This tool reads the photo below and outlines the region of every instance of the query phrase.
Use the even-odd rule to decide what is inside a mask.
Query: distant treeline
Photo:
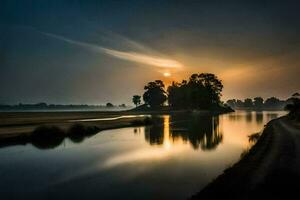
[[[226,102],[226,104],[234,109],[243,109],[262,110],[284,110],[285,106],[290,103],[291,99],[292,98],[290,98],[286,100],[282,100],[275,97],[272,97],[268,98],[265,100],[261,97],[256,97],[252,99],[251,98],[247,98],[243,100],[235,99],[231,99]]]
[[[36,103],[37,104],[26,104],[21,103],[14,105],[0,104],[0,110],[44,110],[42,109],[56,110],[71,109],[69,110],[76,109],[96,109],[115,108],[125,108],[128,107],[124,104],[116,105],[111,104],[113,103],[108,103],[105,105],[98,105],[78,104],[70,104],[66,105],[58,104]]]

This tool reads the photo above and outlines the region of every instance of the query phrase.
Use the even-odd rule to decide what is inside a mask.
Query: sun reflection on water
[[[164,137],[164,141],[163,145],[165,149],[170,149],[172,146],[172,144],[170,140],[170,117],[169,115],[165,115],[163,117],[164,121],[163,125],[164,127],[163,133]]]
[[[159,160],[161,161],[173,157],[177,157],[186,152],[191,151],[198,152],[199,155],[206,157],[205,151],[209,151],[214,152],[215,156],[221,158],[221,157],[234,152],[236,148],[245,149],[249,147],[248,135],[262,130],[262,125],[272,118],[271,114],[251,112],[247,113],[243,112],[242,113],[236,112],[237,113],[217,116],[211,116],[195,115],[191,116],[169,115],[158,116],[153,118],[154,124],[150,126],[135,128],[133,132],[136,137],[144,137],[143,145],[136,149],[115,155],[108,158],[102,165],[106,167],[112,167],[127,163],[151,160]],[[220,144],[225,143],[225,146]]]

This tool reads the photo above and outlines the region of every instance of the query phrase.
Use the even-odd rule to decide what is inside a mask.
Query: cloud
[[[183,65],[179,62],[175,60],[166,58],[161,56],[155,56],[151,54],[132,51],[123,51],[107,48],[97,45],[89,43],[78,41],[54,34],[50,33],[42,32],[41,33],[50,37],[55,38],[68,43],[83,47],[98,53],[103,53],[110,56],[120,59],[133,62],[144,64],[157,67],[164,68],[173,68],[178,69],[182,67]]]
[[[136,62],[154,66],[166,68],[178,68],[182,67],[182,64],[174,60],[170,59],[163,58],[151,56],[139,53],[133,52],[124,52],[110,49],[104,48],[102,48],[104,52],[110,55],[120,59]]]

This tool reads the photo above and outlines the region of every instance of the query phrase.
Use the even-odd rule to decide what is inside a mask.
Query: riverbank
[[[70,136],[70,130],[75,124],[79,124],[90,130],[92,129],[98,132],[104,130],[133,126],[139,124],[148,123],[145,119],[149,116],[145,115],[129,115],[129,113],[123,112],[116,112],[112,111],[110,112],[20,112],[0,113],[0,146],[6,146],[16,144],[22,144],[30,142],[32,135],[37,128],[41,127],[52,128],[54,127],[62,133],[68,133]]]
[[[227,112],[227,110],[217,110],[213,111],[207,110],[198,111],[184,110],[176,110],[162,109],[160,110],[139,110],[117,111],[97,111],[75,112],[0,112],[0,146],[5,146],[14,144],[25,143],[31,140],[32,133],[39,127],[44,126],[49,128],[54,127],[65,133],[71,134],[69,130],[74,124],[80,124],[87,128],[101,131],[110,129],[126,127],[138,125],[144,125],[145,123],[149,123],[149,120],[144,120],[151,115],[158,115],[182,113],[194,113],[206,115],[211,114],[219,114]]]
[[[271,121],[267,124],[259,140],[251,149],[240,161],[230,168],[224,171],[224,173],[215,179],[212,183],[207,186],[200,192],[192,197],[190,199],[214,199],[218,198],[233,199],[247,199],[264,198],[268,199],[272,198],[279,199],[292,198],[298,194],[300,175],[300,124],[290,120],[286,117],[282,117]]]

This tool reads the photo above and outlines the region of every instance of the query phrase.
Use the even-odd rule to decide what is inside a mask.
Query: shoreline
[[[52,129],[56,129],[60,135],[60,139],[70,138],[73,142],[73,137],[75,143],[80,142],[87,138],[97,134],[103,131],[121,128],[134,127],[144,125],[148,125],[144,118],[139,117],[134,119],[126,120],[119,120],[115,123],[96,124],[89,124],[80,122],[78,123],[71,123],[68,125],[41,125],[30,131],[17,134],[12,136],[6,137],[0,137],[0,148],[9,146],[20,145],[32,144],[36,146],[40,143],[46,144],[50,139],[50,144],[53,139],[57,139],[57,135],[52,136],[48,134],[45,135],[40,131],[37,133],[42,135],[38,136],[37,135],[33,136],[33,134],[38,128],[42,128],[47,131]],[[70,130],[75,126],[79,126],[74,134],[70,134]],[[41,142],[37,142],[35,145],[33,141],[36,137]],[[53,148],[52,146],[49,148]],[[60,143],[56,144],[59,145]],[[53,133],[56,134],[56,132]]]
[[[80,121],[80,119],[108,118],[113,118],[121,115],[115,115],[105,114],[101,113],[101,115],[93,115],[93,118],[91,115],[85,116],[70,117],[60,113],[54,116],[47,116],[47,112],[42,115],[40,113],[36,113],[36,116],[32,116],[32,112],[25,117],[24,118],[19,116],[15,119],[19,122],[16,124],[12,123],[15,118],[10,119],[0,123],[0,148],[13,145],[23,145],[28,143],[32,143],[33,137],[39,137],[40,141],[44,140],[45,141],[55,139],[58,135],[60,138],[73,137],[78,137],[82,138],[89,137],[102,131],[107,130],[121,128],[138,126],[143,125],[147,125],[149,122],[149,120],[147,121],[148,116],[140,116],[125,118],[127,117],[113,120],[97,121]],[[44,131],[36,131],[40,128],[44,128]],[[42,132],[48,132],[46,135]],[[79,120],[78,122],[75,120]]]
[[[234,199],[247,199],[281,197],[281,198],[292,197],[296,194],[299,188],[298,183],[300,176],[299,164],[297,161],[297,157],[299,154],[298,148],[294,141],[295,137],[299,143],[300,141],[300,131],[299,124],[297,124],[288,119],[287,116],[285,116],[272,120],[266,124],[264,129],[258,141],[252,147],[247,154],[243,156],[240,160],[231,167],[226,170],[198,193],[192,196],[190,199],[213,199],[217,198]]]
[[[127,111],[95,111],[73,112],[4,112],[0,113],[0,148],[6,146],[28,143],[30,142],[32,134],[38,127],[44,126],[57,128],[66,133],[74,124],[79,124],[89,128],[93,127],[99,131],[128,127],[133,127],[139,125],[145,125],[151,123],[145,119],[150,117],[148,115],[160,115],[184,113],[194,113],[206,115],[211,115],[227,113],[223,111],[215,111],[203,110],[199,111],[181,110],[169,110],[147,111],[141,111],[129,110]]]

